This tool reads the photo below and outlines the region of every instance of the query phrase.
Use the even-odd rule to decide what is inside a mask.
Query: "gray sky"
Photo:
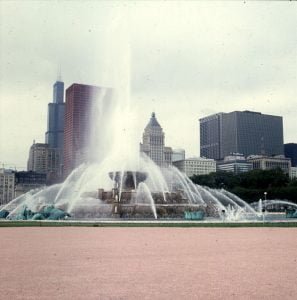
[[[75,82],[103,86],[109,85],[110,65],[107,58],[113,57],[109,46],[116,41],[118,56],[126,56],[125,44],[129,43],[131,51],[130,67],[131,89],[131,100],[137,116],[137,126],[140,141],[142,132],[153,110],[166,134],[166,144],[175,148],[185,148],[187,156],[199,155],[199,118],[221,111],[248,110],[284,116],[284,142],[297,142],[296,123],[297,105],[297,8],[296,3],[283,1],[238,2],[200,2],[146,1],[140,2],[64,1],[0,1],[0,162],[19,169],[25,168],[30,145],[34,139],[38,142],[44,142],[44,134],[46,130],[47,104],[52,101],[52,89],[60,64],[66,88]],[[125,28],[126,35],[117,34],[118,28]]]

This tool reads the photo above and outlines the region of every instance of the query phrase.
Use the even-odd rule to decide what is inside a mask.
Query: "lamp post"
[[[264,192],[264,198],[266,202],[267,199],[267,192]]]
[[[265,221],[265,211],[266,211],[264,207],[263,206],[262,212],[263,224]]]
[[[265,221],[265,217],[266,205],[267,197],[267,193],[265,190],[264,195],[265,203],[263,215],[263,224]]]
[[[267,192],[264,192],[264,200],[265,198],[263,209],[262,209],[263,223],[265,222],[265,214],[266,208],[265,210],[267,197]]]

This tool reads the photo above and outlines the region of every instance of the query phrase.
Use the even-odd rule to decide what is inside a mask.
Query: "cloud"
[[[0,61],[0,136],[1,140],[0,153],[1,161],[11,161],[18,165],[25,165],[30,145],[33,139],[43,142],[46,123],[47,103],[52,100],[52,85],[55,80],[60,64],[66,87],[75,82],[105,86],[119,85],[123,88],[131,83],[132,103],[137,116],[139,140],[152,110],[156,111],[158,118],[166,133],[166,144],[176,147],[184,147],[189,155],[199,154],[199,141],[198,118],[217,112],[249,109],[284,116],[285,141],[296,142],[294,119],[296,112],[296,42],[295,29],[297,25],[296,3],[290,2],[220,2],[184,1],[178,2],[142,1],[138,2],[100,1],[31,1],[15,2],[1,1],[0,6],[0,40],[1,44]]]

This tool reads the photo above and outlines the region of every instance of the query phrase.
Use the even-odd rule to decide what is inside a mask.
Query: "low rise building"
[[[297,178],[297,167],[291,167],[290,174],[290,178],[292,179]]]
[[[185,160],[185,150],[183,149],[173,149],[172,152],[172,162],[183,160]]]
[[[46,184],[46,174],[34,172],[32,171],[21,171],[15,173],[15,197],[17,197],[33,189],[44,187]]]
[[[216,163],[214,159],[211,159],[196,157],[192,158],[189,158],[182,160],[174,162],[173,165],[178,168],[181,172],[186,174],[189,178],[190,177],[194,175],[205,175],[214,172],[216,172]]]
[[[258,156],[249,156],[247,159],[248,162],[252,163],[253,169],[269,170],[274,169],[280,168],[284,173],[289,174],[290,174],[291,164],[291,159],[287,158],[282,155],[270,157],[268,156],[256,155]]]
[[[243,154],[235,153],[233,154],[225,157],[224,160],[220,161],[217,162],[217,169],[220,170],[230,172],[237,174],[250,171],[252,168],[252,163],[247,161]]]
[[[2,168],[4,169],[0,169],[0,206],[4,205],[11,201],[15,196],[15,172],[11,170]]]

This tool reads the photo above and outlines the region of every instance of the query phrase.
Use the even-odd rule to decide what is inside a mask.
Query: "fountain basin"
[[[138,184],[145,181],[147,177],[147,173],[143,172],[133,171],[126,171],[120,172],[122,171],[117,171],[115,172],[109,172],[109,177],[116,183],[119,188],[120,186],[123,190],[127,190],[136,189],[138,185]]]

